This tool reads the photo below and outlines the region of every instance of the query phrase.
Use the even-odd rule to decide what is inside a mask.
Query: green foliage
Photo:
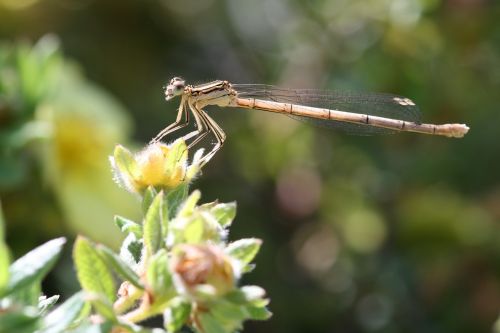
[[[43,328],[44,326],[44,331],[49,332],[57,333],[66,331],[69,328],[75,325],[82,316],[82,314],[87,314],[84,297],[84,292],[80,292],[75,294],[48,314],[44,319]]]
[[[39,328],[40,324],[40,319],[35,309],[31,308],[24,308],[19,310],[10,312],[2,313],[0,316],[0,332],[25,333],[30,333],[34,332]]]
[[[210,240],[220,242],[224,241],[227,235],[227,229],[230,225],[236,213],[236,207],[235,203],[213,203],[196,206],[199,200],[201,195],[199,191],[193,191],[183,204],[179,208],[178,212],[170,222],[170,237],[167,238],[168,245],[172,245],[184,243],[197,244],[206,242]]]
[[[142,256],[142,252],[144,247],[142,238],[137,238],[134,233],[129,233],[123,242],[121,247],[120,254],[120,258],[128,264],[133,267],[135,265],[139,264]]]
[[[117,316],[114,311],[112,303],[108,299],[104,297],[102,293],[98,293],[86,292],[86,299],[92,306],[98,314],[108,321],[115,323],[117,323]]]
[[[3,294],[5,288],[9,280],[9,266],[10,262],[8,249],[5,243],[4,238],[4,220],[3,213],[0,205],[0,294]]]
[[[217,220],[221,226],[225,227],[229,227],[236,215],[236,203],[234,202],[232,203],[222,204],[218,204],[211,208],[211,212]]]
[[[136,272],[129,267],[125,262],[123,262],[121,258],[110,249],[103,245],[99,245],[98,250],[101,255],[106,261],[109,266],[113,267],[114,271],[123,279],[128,281],[136,287],[140,289],[145,289],[141,282],[139,277]]]
[[[9,275],[2,273],[6,278],[0,296],[0,332],[27,333],[31,333],[40,329],[44,326],[43,324],[51,315],[45,316],[58,300],[59,296],[53,296],[48,298],[42,295],[40,286],[41,281],[53,266],[59,255],[65,242],[65,238],[59,238],[48,242],[36,248],[15,261],[12,265],[5,270],[9,272]],[[0,230],[2,226],[3,221],[0,221]]]
[[[59,295],[56,295],[51,297],[41,296],[39,298],[39,302],[38,307],[41,315],[43,315],[49,311],[57,302],[60,298]]]
[[[162,247],[163,239],[164,232],[162,232],[162,228],[167,225],[168,217],[164,208],[165,203],[164,198],[163,192],[159,192],[152,201],[146,213],[143,226],[144,226],[144,233],[143,237],[147,255],[150,256],[154,254]]]
[[[262,243],[261,239],[250,238],[252,239],[242,239],[229,244],[225,250],[226,254],[227,254],[237,260],[242,264],[242,271],[246,272],[250,271],[253,267],[249,265],[259,251]]]
[[[115,180],[123,187],[132,191],[134,190],[131,180],[135,178],[137,170],[137,164],[132,153],[127,149],[120,145],[116,145],[113,156],[114,167],[121,172],[115,172]]]
[[[80,235],[75,242],[73,253],[78,278],[85,293],[85,299],[105,322],[132,332],[142,331],[136,323],[159,314],[163,315],[165,329],[173,333],[188,325],[200,332],[233,332],[242,328],[242,323],[248,319],[266,320],[270,315],[266,307],[268,302],[262,289],[255,287],[244,287],[239,289],[236,285],[241,273],[249,271],[250,264],[260,248],[261,241],[253,238],[239,240],[227,245],[227,228],[231,225],[236,213],[236,203],[210,203],[199,205],[201,193],[196,190],[187,196],[187,184],[181,181],[176,188],[149,185],[136,193],[141,196],[142,209],[144,216],[142,225],[123,217],[115,216],[115,223],[126,236],[119,255],[103,245],[96,245]],[[185,156],[185,146],[177,144],[167,149],[164,157],[166,162],[160,160],[155,162],[157,166],[172,165]],[[125,148],[119,146],[112,161],[117,172],[128,172],[126,163],[132,163],[133,156],[127,153]],[[146,179],[158,170],[147,167],[135,175],[136,179]],[[112,271],[123,280],[119,289],[115,289]],[[101,330],[101,326],[87,326],[89,330]],[[168,172],[174,174],[174,170],[169,167]],[[120,297],[114,301],[115,293]]]
[[[241,329],[243,321],[249,319],[263,320],[269,317],[264,291],[257,287],[245,287],[238,289],[235,283],[258,252],[262,241],[255,239],[243,239],[226,245],[227,229],[235,216],[236,207],[234,203],[212,203],[198,205],[201,195],[199,191],[195,191],[187,198],[187,186],[183,184],[167,192],[149,186],[143,193],[142,203],[145,214],[142,225],[123,217],[115,216],[115,222],[119,229],[127,235],[122,245],[120,256],[104,245],[96,244],[81,235],[75,240],[73,255],[77,276],[83,291],[76,294],[54,309],[58,296],[49,297],[41,296],[40,282],[55,263],[65,242],[63,238],[52,240],[36,248],[14,262],[2,277],[1,294],[4,298],[0,303],[0,332],[20,332],[107,332],[112,328],[119,328],[129,332],[165,332],[159,329],[147,330],[135,324],[158,314],[163,314],[165,328],[170,332],[178,331],[185,325],[190,325],[197,331],[206,333],[231,332]],[[113,272],[123,280],[119,290],[116,289]],[[8,251],[1,247],[0,257],[8,264]],[[96,323],[90,316],[90,306],[100,316]],[[3,225],[0,223],[0,241],[3,241]],[[176,156],[185,152],[173,150]]]
[[[15,289],[9,296],[9,297],[13,302],[21,304],[29,305],[34,307],[39,306],[41,291],[41,283],[40,279],[36,279],[32,281],[34,282],[29,283],[23,287]]]
[[[48,103],[48,101],[55,102],[62,86],[65,88],[79,81],[79,77],[70,64],[62,56],[58,39],[51,34],[42,38],[33,46],[27,43],[9,44],[3,42],[0,46],[0,99],[0,111],[2,118],[0,125],[0,189],[15,188],[30,178],[30,170],[23,155],[29,153],[29,145],[39,141],[51,139],[54,134],[54,129],[47,119],[39,119],[40,106]]]
[[[54,237],[64,231],[82,230],[96,239],[116,246],[121,239],[116,234],[112,224],[94,225],[118,212],[138,217],[138,210],[132,205],[127,205],[133,198],[115,187],[109,175],[108,155],[115,143],[125,141],[130,125],[123,106],[107,92],[84,77],[80,66],[64,56],[58,38],[54,35],[47,35],[34,44],[23,41],[6,42],[0,40],[0,194],[5,205],[8,218],[12,244],[38,244],[41,240]],[[14,247],[12,252],[17,253],[20,249]]]
[[[154,187],[153,186],[149,186],[145,191],[142,197],[142,209],[144,216],[148,211],[154,199],[157,195],[158,193]]]
[[[191,303],[181,297],[173,298],[166,309],[163,314],[164,322],[164,326],[168,332],[176,332],[180,330],[186,323],[190,315],[191,311]]]
[[[153,306],[160,309],[160,313],[168,302],[175,295],[175,291],[173,288],[172,274],[169,269],[168,254],[163,248],[153,256],[149,262],[146,274],[146,281],[150,292],[155,295],[153,303]]]
[[[0,61],[0,100],[2,117],[3,121],[0,125],[0,188],[11,188],[20,184],[28,175],[26,166],[21,162],[20,150],[33,141],[47,136],[47,132],[43,125],[33,119],[37,104],[53,92],[58,83],[54,79],[58,72],[61,62],[61,56],[58,50],[58,42],[52,36],[41,39],[33,48],[26,44],[15,47],[2,47]]]
[[[17,260],[10,266],[9,273],[9,280],[1,295],[3,297],[8,295],[18,290],[28,286],[34,283],[38,283],[45,276],[55,263],[65,242],[65,238],[60,238],[48,242],[36,248]]]
[[[143,230],[142,225],[139,224],[133,221],[120,216],[115,216],[115,223],[122,232],[126,234],[131,233],[133,233],[137,238],[141,238],[142,236]]]
[[[183,184],[170,191],[168,191],[167,196],[168,207],[169,217],[175,216],[176,213],[179,208],[186,198],[188,194],[188,186],[187,184]]]
[[[181,208],[177,214],[180,217],[187,217],[193,214],[195,208],[198,201],[200,200],[201,196],[201,192],[199,191],[193,191],[189,196],[184,202],[181,207]]]
[[[47,242],[10,264],[9,252],[4,242],[3,219],[0,215],[0,331],[53,333],[74,332],[166,332],[160,328],[152,330],[139,326],[143,320],[162,314],[164,326],[169,332],[181,331],[185,325],[200,333],[231,332],[241,329],[244,321],[250,319],[266,319],[269,314],[265,308],[268,302],[263,292],[258,295],[257,300],[244,297],[245,291],[237,286],[242,273],[248,272],[262,242],[256,239],[246,239],[227,244],[228,231],[236,215],[236,204],[213,202],[200,205],[201,192],[196,190],[189,194],[189,184],[200,172],[201,150],[188,162],[188,148],[185,140],[179,139],[169,145],[154,142],[135,154],[123,146],[116,146],[110,159],[115,180],[119,185],[140,198],[143,215],[142,223],[117,215],[113,216],[115,224],[125,236],[118,254],[106,246],[79,235],[73,246],[73,258],[77,277],[82,290],[58,306],[59,296],[45,297],[41,290],[41,282],[58,258],[65,240],[61,238]],[[73,141],[64,141],[67,137],[79,136],[72,126],[84,124],[88,119],[75,121],[65,113],[79,103],[60,92],[72,89],[88,93],[79,95],[80,102],[107,105],[91,88],[85,85],[63,60],[56,41],[46,39],[35,47],[23,46],[6,55],[0,50],[0,113],[6,111],[8,121],[0,123],[0,188],[20,184],[25,177],[20,156],[29,143],[41,139],[45,140],[40,157],[44,164],[44,176],[54,188],[59,186],[58,199],[66,203],[72,190],[82,195],[77,181],[78,177],[88,180],[95,176],[97,155],[92,154],[97,147],[105,147],[107,142],[118,137],[103,131],[106,141],[93,126],[107,126],[115,121],[89,121],[90,131],[81,137],[82,149],[92,153],[83,157]],[[75,199],[74,206],[81,213],[86,201]],[[13,84],[7,84],[5,72],[13,72]],[[86,215],[79,219],[86,225],[88,220]],[[56,95],[59,104],[52,103]],[[90,137],[96,141],[85,142]],[[65,110],[59,116],[58,109]]]
[[[110,301],[114,301],[116,291],[114,281],[110,269],[97,250],[94,244],[80,235],[75,242],[73,253],[73,256],[78,278],[83,289],[87,292],[92,293],[96,293],[103,296]]]

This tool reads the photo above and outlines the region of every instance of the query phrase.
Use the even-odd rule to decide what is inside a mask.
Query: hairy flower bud
[[[114,154],[110,159],[117,183],[131,192],[137,193],[141,193],[150,186],[167,190],[170,190],[190,181],[194,178],[200,169],[199,162],[202,152],[201,150],[196,153],[191,164],[187,163],[188,153],[187,146],[183,140],[177,140],[169,146],[162,143],[154,143],[147,146],[141,151],[135,155],[122,146],[116,146]]]
[[[213,245],[198,245],[182,244],[175,247],[173,251],[174,255],[171,262],[171,271],[175,273],[179,281],[187,293],[193,295],[196,293],[196,289],[201,286],[208,286],[213,289],[213,295],[223,295],[234,288],[235,279],[234,272],[230,259],[217,247]]]

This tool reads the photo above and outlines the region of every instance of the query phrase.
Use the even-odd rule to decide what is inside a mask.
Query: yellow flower
[[[180,139],[170,145],[166,145],[162,143],[154,143],[147,146],[141,151],[134,156],[132,153],[122,146],[119,145],[115,147],[114,156],[110,158],[117,183],[131,192],[137,193],[141,193],[150,186],[167,190],[173,189],[192,180],[200,170],[199,160],[203,151],[199,150],[194,156],[193,161],[190,165],[187,163],[188,155],[188,150],[184,141]]]
[[[37,107],[35,122],[47,130],[46,139],[38,141],[37,152],[42,164],[46,183],[50,185],[54,192],[66,222],[75,233],[83,233],[97,241],[102,242],[110,246],[119,246],[123,236],[116,232],[116,226],[112,222],[114,214],[127,215],[135,218],[140,216],[140,211],[135,204],[136,199],[115,186],[113,182],[107,159],[116,142],[126,142],[131,123],[124,108],[106,92],[86,82],[68,65],[61,69],[63,74],[60,85],[52,97]]]

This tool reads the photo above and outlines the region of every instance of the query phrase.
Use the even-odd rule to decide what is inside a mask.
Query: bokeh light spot
[[[293,240],[294,249],[298,263],[312,275],[322,275],[333,266],[338,256],[339,244],[335,235],[331,229],[324,226],[319,226],[315,225],[314,227],[306,226],[300,229],[296,234]]]
[[[375,251],[381,246],[386,236],[386,226],[380,217],[374,212],[367,210],[359,210],[350,212],[343,222],[342,226],[347,244],[353,249],[359,252],[368,253]]]
[[[8,9],[13,10],[22,10],[27,8],[37,3],[40,0],[0,0],[0,6],[2,6]]]
[[[362,298],[358,305],[357,312],[360,322],[364,327],[370,330],[377,330],[383,328],[387,324],[391,317],[393,312],[393,305],[391,301],[385,296],[381,294],[373,293]]]
[[[321,196],[321,181],[317,172],[310,168],[293,168],[282,173],[279,177],[276,192],[277,199],[281,209],[287,214],[297,218],[304,217],[311,214],[318,208]]]

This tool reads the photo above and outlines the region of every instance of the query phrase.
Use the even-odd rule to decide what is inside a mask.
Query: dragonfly
[[[323,127],[338,129],[351,134],[364,135],[383,134],[401,132],[411,132],[457,138],[463,137],[469,130],[468,125],[455,123],[445,124],[429,124],[421,122],[419,108],[411,99],[397,95],[378,93],[359,93],[309,89],[291,89],[262,84],[234,84],[222,80],[196,85],[186,85],[185,80],[180,77],[173,77],[164,92],[167,101],[179,96],[181,100],[177,112],[176,120],[161,131],[149,143],[159,143],[164,137],[188,125],[192,114],[196,124],[196,129],[183,136],[184,141],[191,140],[188,149],[194,146],[211,133],[215,136],[216,141],[211,150],[203,155],[199,161],[201,166],[205,165],[222,147],[226,139],[226,134],[214,119],[210,117],[204,109],[208,106],[228,107],[258,110],[282,114]]]

